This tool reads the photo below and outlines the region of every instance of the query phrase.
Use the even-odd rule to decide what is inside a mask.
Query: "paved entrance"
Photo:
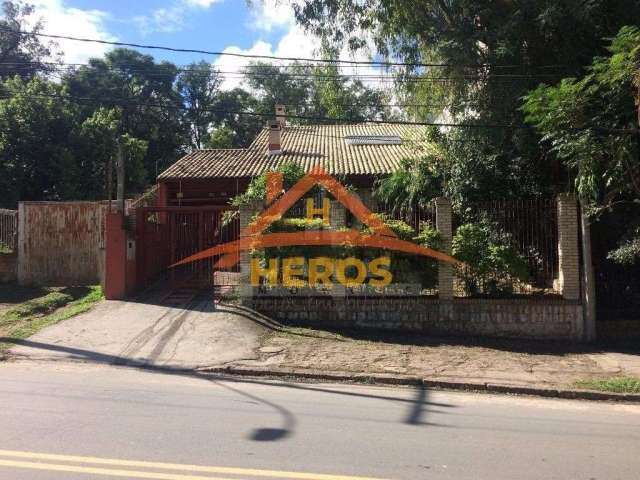
[[[154,303],[147,298],[145,302],[139,301],[105,301],[86,313],[52,326],[33,336],[11,350],[12,357],[19,359],[42,360],[65,360],[120,364],[139,364],[188,369],[225,364],[229,362],[257,358],[255,352],[259,347],[259,338],[269,330],[250,318],[227,311],[217,311],[211,294],[198,296],[187,303],[179,306]]]

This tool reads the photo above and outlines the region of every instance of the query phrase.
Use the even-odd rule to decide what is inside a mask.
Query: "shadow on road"
[[[267,406],[276,411],[281,419],[282,425],[278,427],[263,427],[257,428],[248,436],[253,441],[275,441],[282,440],[293,435],[296,424],[295,416],[288,409],[267,400],[228,385],[228,383],[262,385],[299,390],[305,390],[329,394],[382,400],[409,404],[409,412],[403,423],[414,425],[447,426],[422,421],[425,413],[429,412],[426,407],[456,408],[456,405],[429,401],[429,390],[423,386],[416,387],[416,396],[412,399],[353,391],[339,390],[313,385],[297,384],[266,381],[253,378],[237,378],[190,370],[164,365],[160,366],[142,361],[82,349],[7,337],[0,337],[0,342],[10,343],[38,349],[68,353],[72,359],[100,364],[124,366],[161,374],[175,375],[205,380],[226,389]],[[437,413],[447,413],[442,410]]]

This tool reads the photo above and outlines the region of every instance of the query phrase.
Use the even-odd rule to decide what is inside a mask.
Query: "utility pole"
[[[117,181],[117,205],[116,209],[121,213],[124,214],[125,210],[124,206],[125,204],[125,162],[123,153],[122,149],[121,138],[118,138],[117,143],[116,171]]]

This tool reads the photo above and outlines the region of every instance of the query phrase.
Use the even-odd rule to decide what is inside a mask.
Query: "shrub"
[[[458,269],[457,275],[462,281],[466,293],[470,295],[484,294],[491,295],[512,294],[514,281],[526,281],[529,275],[527,262],[510,244],[510,236],[504,232],[500,232],[492,223],[482,218],[479,222],[462,224],[457,230],[452,242],[452,255],[466,265]]]
[[[265,173],[252,179],[247,189],[244,193],[238,195],[231,200],[231,205],[238,207],[242,205],[246,205],[253,201],[260,201],[265,199],[266,195],[266,190],[267,174]],[[306,173],[302,167],[297,164],[290,162],[286,162],[274,170],[283,174],[283,182],[285,191],[301,179]]]

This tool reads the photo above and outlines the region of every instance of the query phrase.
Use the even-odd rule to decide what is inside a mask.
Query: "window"
[[[402,144],[402,140],[400,136],[390,135],[353,135],[344,137],[347,145],[398,145]]]

